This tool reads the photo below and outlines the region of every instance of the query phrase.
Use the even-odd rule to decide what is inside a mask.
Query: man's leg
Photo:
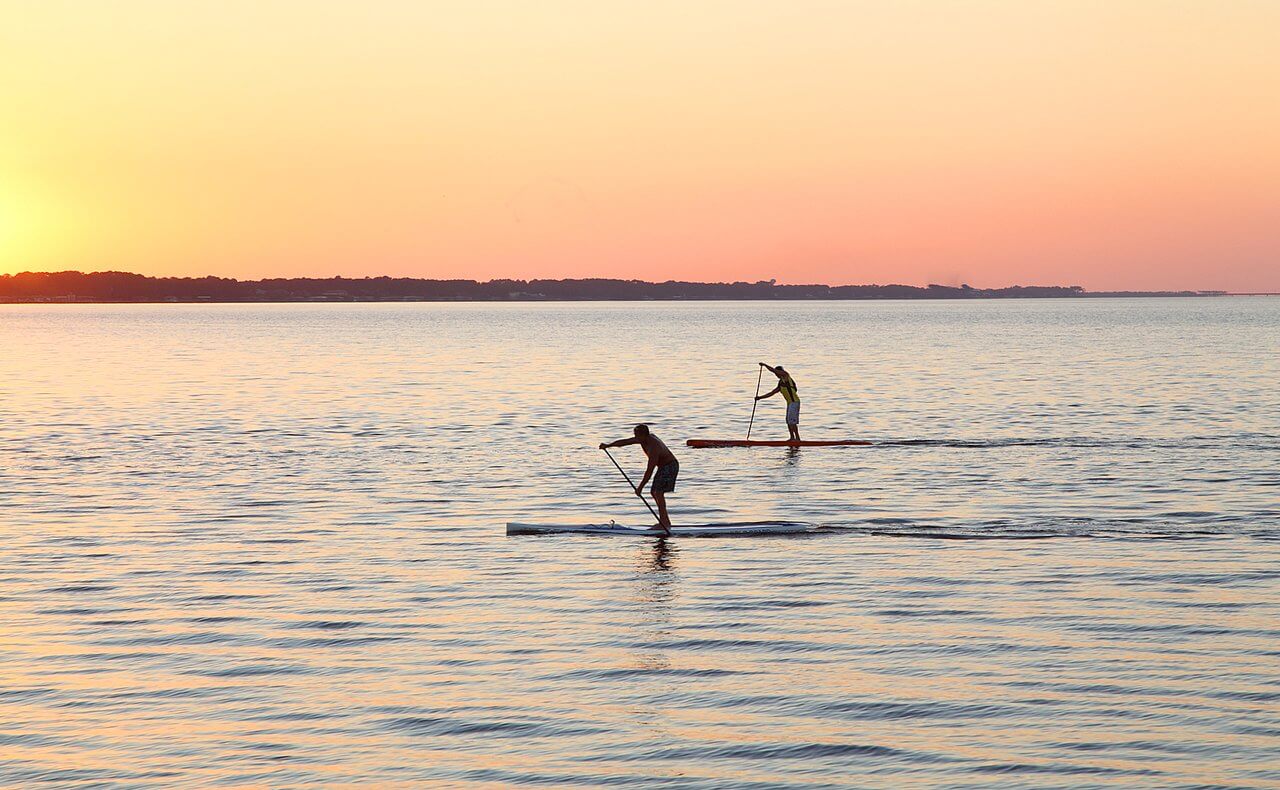
[[[658,507],[660,525],[670,534],[671,522],[667,510],[665,498],[665,493],[657,491],[650,491]]]

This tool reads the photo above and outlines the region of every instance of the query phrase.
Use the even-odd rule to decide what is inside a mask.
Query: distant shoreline
[[[281,278],[244,281],[226,278],[159,278],[123,272],[93,272],[63,271],[0,275],[0,303],[256,303],[331,302],[503,302],[644,301],[871,301],[919,299],[936,300],[1051,298],[1131,298],[1236,296],[1276,294],[1233,294],[1223,291],[1088,291],[1079,286],[1013,286],[991,289],[931,284],[925,287],[902,285],[780,285],[773,281],[712,283],[607,279],[503,280],[484,281],[378,277],[360,278]]]
[[[697,298],[418,298],[274,298],[252,299],[106,299],[84,298],[14,298],[0,297],[0,305],[42,305],[79,304],[83,305],[176,304],[403,304],[417,303],[438,304],[507,304],[631,303],[784,302],[889,302],[912,301],[967,301],[962,298],[927,297],[779,297],[759,298],[717,297]],[[1061,297],[1034,295],[999,297],[972,297],[969,301],[1008,301],[1050,299],[1098,300],[1136,298],[1215,298],[1280,297],[1280,293],[1138,292],[1098,292],[1075,297]]]

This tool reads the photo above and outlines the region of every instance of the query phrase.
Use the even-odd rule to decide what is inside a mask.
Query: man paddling
[[[800,408],[800,400],[796,383],[790,374],[786,371],[782,365],[773,366],[760,362],[761,366],[767,369],[779,379],[779,385],[766,394],[755,397],[757,401],[765,399],[781,392],[786,403],[786,421],[791,441],[799,442],[800,438],[798,425]]]
[[[661,440],[651,433],[647,424],[635,425],[633,438],[599,444],[600,449],[639,444],[648,458],[648,464],[642,480],[635,488],[636,495],[643,498],[642,490],[652,474],[653,478],[651,494],[657,504],[659,512],[659,526],[670,536],[671,522],[666,508],[665,494],[674,491],[679,469],[679,463],[673,454]]]

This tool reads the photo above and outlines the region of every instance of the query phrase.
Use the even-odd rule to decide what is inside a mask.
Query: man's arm
[[[767,369],[776,376],[777,372],[775,368],[767,364],[768,363],[759,362],[759,365]]]
[[[755,400],[762,400],[770,397],[780,392],[780,384],[772,390],[765,394],[757,396]]]
[[[651,459],[650,459],[642,479],[636,487],[635,491],[637,496],[643,496],[642,491],[649,480],[656,466],[655,462]]]
[[[605,449],[611,447],[620,447],[639,443],[641,440],[635,437],[624,439],[606,443],[602,443],[599,445],[599,449]]]

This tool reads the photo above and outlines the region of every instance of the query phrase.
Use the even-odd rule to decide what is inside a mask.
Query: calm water
[[[0,782],[110,785],[389,784],[700,787],[1280,786],[1280,299],[716,304],[0,306]],[[635,420],[649,421],[682,459],[676,522],[787,518],[824,525],[815,536],[717,540],[504,536],[505,521],[649,523],[596,443],[626,435]],[[875,440],[869,448],[683,450],[683,439],[744,434],[760,360],[788,365],[802,388],[804,436]],[[784,438],[781,401],[762,403],[752,438]],[[617,456],[635,473],[642,463],[633,447]]]

